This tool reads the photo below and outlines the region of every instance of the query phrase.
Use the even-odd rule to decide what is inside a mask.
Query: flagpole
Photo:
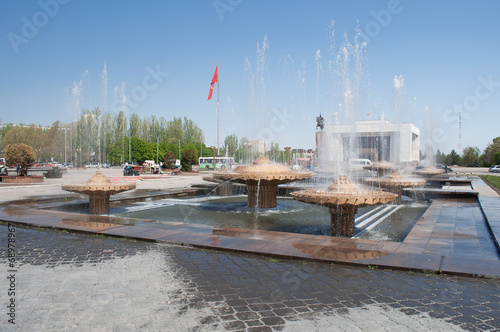
[[[219,154],[219,89],[220,81],[217,75],[217,88],[218,86],[217,93],[217,157]],[[218,67],[218,62],[217,64],[217,69]],[[218,73],[217,74],[218,76]]]

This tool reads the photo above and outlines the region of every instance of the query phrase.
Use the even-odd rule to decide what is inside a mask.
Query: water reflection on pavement
[[[218,331],[237,330],[260,331],[391,330],[429,331],[434,330],[498,330],[500,326],[500,287],[497,279],[480,279],[353,267],[304,261],[279,260],[249,255],[103,237],[40,229],[27,229],[16,227],[18,291],[16,295],[17,311],[16,327],[22,330],[74,329],[79,330],[121,330]],[[3,224],[0,236],[2,243],[7,244],[7,229]],[[1,322],[2,329],[12,327],[5,316]],[[6,260],[2,260],[2,269],[7,272]],[[6,298],[2,296],[2,304],[7,305]]]

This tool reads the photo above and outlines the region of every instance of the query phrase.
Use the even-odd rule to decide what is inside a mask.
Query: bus
[[[200,157],[199,160],[199,168],[202,169],[208,169],[206,170],[213,169],[231,169],[235,162],[234,161],[234,157],[215,157],[215,162],[214,161],[214,157]],[[214,166],[215,163],[215,167]]]

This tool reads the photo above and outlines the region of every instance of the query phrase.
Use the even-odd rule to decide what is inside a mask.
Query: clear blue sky
[[[80,109],[100,108],[109,112],[119,112],[122,81],[129,103],[125,109],[127,116],[134,112],[140,116],[187,117],[192,119],[204,130],[207,146],[216,144],[216,98],[206,101],[215,65],[219,63],[220,93],[220,137],[235,133],[241,138],[270,138],[282,147],[314,148],[315,117],[321,112],[328,122],[343,111],[343,85],[349,77],[351,87],[360,86],[351,106],[355,119],[377,119],[383,115],[390,121],[395,121],[393,77],[402,75],[406,92],[399,118],[415,123],[422,131],[422,140],[428,139],[427,128],[434,130],[432,144],[447,153],[458,146],[458,123],[454,105],[461,106],[463,113],[463,147],[474,146],[484,149],[493,137],[500,136],[500,26],[498,1],[276,1],[221,0],[215,1],[74,1],[60,0],[22,1],[6,0],[0,3],[1,62],[0,67],[0,120],[4,123],[30,123],[50,125],[57,120],[67,123],[75,119]],[[341,74],[344,61],[336,61],[338,52],[345,46],[344,33],[353,45],[357,20],[362,33],[357,42],[368,41],[360,62],[362,70],[355,70],[352,53],[348,58],[350,64],[345,75]],[[104,94],[103,70],[106,62],[108,94]],[[76,86],[81,95],[79,99],[70,92]],[[157,70],[161,72],[156,80],[148,72]],[[314,60],[319,49],[322,60]]]

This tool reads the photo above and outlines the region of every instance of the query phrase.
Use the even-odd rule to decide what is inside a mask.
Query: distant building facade
[[[265,152],[269,151],[268,142],[264,140],[249,140],[248,143],[250,143],[250,152],[255,155],[258,154],[265,154]]]
[[[420,130],[414,125],[410,123],[391,123],[386,120],[368,120],[366,121],[355,121],[354,125],[335,125],[325,126],[324,130],[316,132],[316,143],[318,158],[332,161],[337,160],[341,162],[346,162],[352,159],[368,159],[374,162],[384,160],[399,164],[414,164],[420,162]]]

